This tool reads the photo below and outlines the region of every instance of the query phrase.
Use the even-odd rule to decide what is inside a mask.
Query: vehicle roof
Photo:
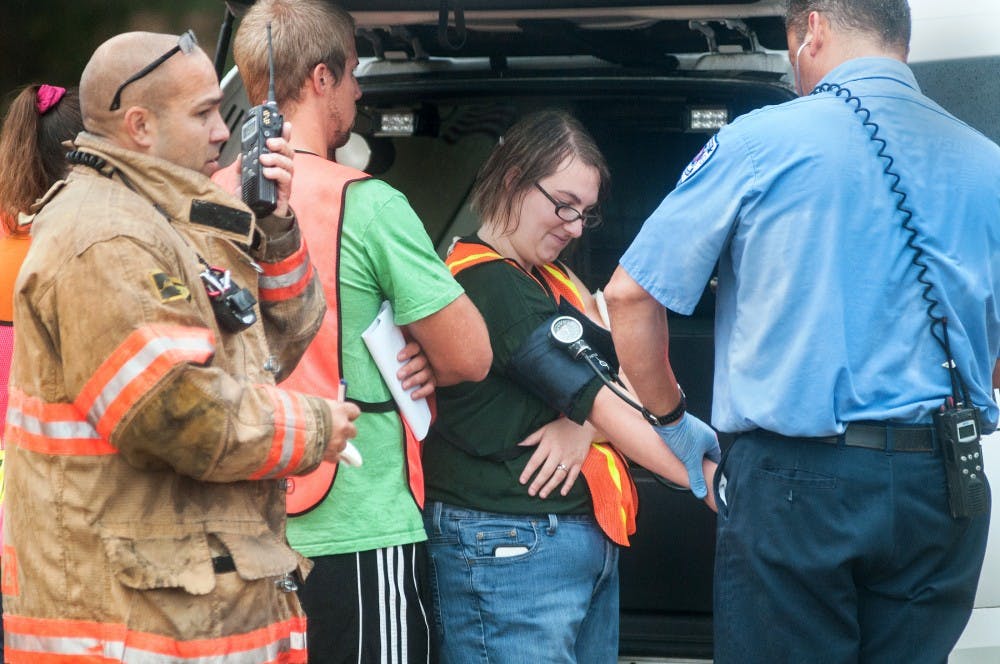
[[[380,49],[390,50],[419,48],[421,55],[448,57],[509,57],[543,55],[593,55],[617,62],[636,61],[645,63],[662,61],[666,54],[709,52],[717,46],[747,50],[782,50],[787,48],[783,20],[784,0],[731,0],[722,3],[705,0],[446,0],[328,0],[352,12],[361,36],[369,35],[369,41],[359,40],[359,56],[378,55]],[[237,16],[255,0],[226,0]],[[446,30],[441,27],[442,3],[448,7]],[[711,22],[710,37],[703,26]],[[689,21],[699,21],[702,26],[692,26]]]

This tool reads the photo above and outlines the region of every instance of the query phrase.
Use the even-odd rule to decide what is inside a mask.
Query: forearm
[[[679,404],[681,396],[669,359],[669,332],[666,312],[663,306],[643,289],[622,269],[618,268],[604,292],[612,322],[612,335],[621,365],[622,371],[628,375],[630,382],[643,405],[654,414],[662,415],[671,411]]]
[[[331,436],[331,412],[322,399],[259,384],[255,385],[234,379],[223,372],[207,367],[189,366],[178,371],[153,388],[145,399],[113,430],[110,441],[131,464],[141,467],[166,463],[176,472],[205,481],[222,482],[283,477],[308,471],[319,462]]]
[[[690,488],[690,479],[685,465],[663,442],[659,436],[636,409],[629,406],[607,388],[603,388],[595,400],[590,421],[623,454],[636,464],[682,487]],[[718,464],[706,456],[701,463],[704,477],[710,488]],[[716,510],[713,493],[711,489],[703,500],[711,509]]]
[[[415,321],[409,325],[409,331],[420,345],[433,369],[437,384],[441,386],[454,385],[461,382],[482,380],[488,373],[493,357],[488,331],[481,315],[469,298],[464,294],[437,312],[425,318]]]
[[[629,406],[605,386],[597,395],[589,420],[623,454],[631,460],[652,472],[685,487],[689,485],[687,473],[684,465],[663,443],[661,439],[639,412]]]

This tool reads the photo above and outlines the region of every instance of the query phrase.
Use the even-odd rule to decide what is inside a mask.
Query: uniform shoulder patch
[[[184,282],[177,278],[160,271],[152,271],[149,275],[154,287],[160,298],[161,302],[170,302],[178,300],[190,300],[190,292]]]
[[[717,136],[712,136],[699,152],[683,171],[677,184],[682,184],[697,172],[704,164],[708,162],[718,147],[718,141]]]

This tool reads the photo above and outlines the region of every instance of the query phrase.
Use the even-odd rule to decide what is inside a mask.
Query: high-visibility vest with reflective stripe
[[[581,469],[590,491],[596,521],[611,540],[622,546],[629,546],[628,536],[635,532],[638,497],[636,488],[629,473],[627,463],[618,451],[610,444],[593,442]],[[486,245],[458,241],[445,261],[453,275],[476,265],[497,261],[504,261],[530,277],[555,299],[557,304],[564,299],[581,312],[585,309],[581,294],[566,272],[554,264],[544,264],[539,271],[542,281],[524,270],[514,261],[504,257]]]
[[[313,256],[320,266],[319,275],[327,301],[327,309],[322,326],[293,372],[282,383],[282,387],[335,400],[343,377],[339,296],[340,241],[344,216],[344,198],[348,184],[369,178],[368,174],[306,152],[296,152],[296,170],[290,205],[295,212],[304,240]],[[299,516],[317,507],[329,494],[336,476],[337,464],[324,461],[313,472],[289,478],[287,482],[286,511],[290,516]],[[419,442],[401,416],[403,430],[402,441],[407,467],[409,488],[417,505],[422,508],[424,503],[424,485]],[[212,177],[225,188],[234,186],[238,173],[234,164]],[[368,412],[364,404],[359,404],[364,412]]]

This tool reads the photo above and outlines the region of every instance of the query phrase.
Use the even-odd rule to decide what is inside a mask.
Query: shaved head
[[[187,36],[142,32],[131,32],[115,36],[98,47],[83,71],[80,86],[81,111],[85,130],[127,149],[170,161],[174,164],[209,175],[217,169],[221,147],[229,137],[229,131],[220,114],[222,94],[211,59]],[[118,108],[109,110],[121,85],[138,74],[143,74],[121,90]]]
[[[172,74],[172,58],[146,76],[128,85],[122,93],[121,108],[115,111],[108,110],[117,89],[123,82],[175,46],[178,41],[177,35],[143,32],[128,32],[111,38],[98,47],[87,64],[81,76],[80,91],[81,110],[85,129],[94,133],[107,136],[114,136],[123,114],[130,106],[137,105],[154,108],[170,97],[177,76]]]

